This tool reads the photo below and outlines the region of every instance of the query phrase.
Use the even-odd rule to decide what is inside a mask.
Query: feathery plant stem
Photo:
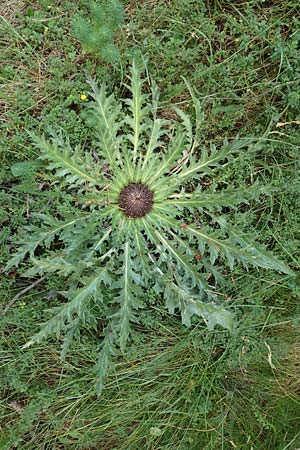
[[[99,2],[92,0],[86,4],[90,11],[89,17],[86,18],[80,15],[76,16],[73,22],[73,27],[75,36],[80,42],[85,53],[88,53],[104,60],[109,63],[116,63],[120,58],[118,47],[114,43],[114,34],[121,25],[123,21],[124,10],[122,4],[117,0],[103,0]]]

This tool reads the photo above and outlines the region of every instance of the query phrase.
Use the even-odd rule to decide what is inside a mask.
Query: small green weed
[[[93,2],[89,2],[90,17],[89,19],[79,16],[74,20],[74,32],[76,37],[82,45],[83,51],[103,60],[110,63],[118,61],[120,57],[118,49],[114,42],[114,35],[122,23],[123,21],[123,8],[121,4],[118,0],[107,0],[100,4]]]

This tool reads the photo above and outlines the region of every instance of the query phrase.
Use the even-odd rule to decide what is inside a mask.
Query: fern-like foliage
[[[29,255],[33,264],[24,275],[30,276],[54,272],[66,278],[66,290],[62,293],[67,301],[53,310],[53,315],[25,346],[31,345],[51,335],[65,335],[62,347],[62,358],[82,326],[100,327],[98,320],[101,316],[103,337],[97,365],[98,392],[102,389],[106,373],[117,351],[124,352],[131,333],[132,324],[139,321],[138,309],[145,307],[145,292],[151,287],[164,298],[169,312],[180,311],[183,323],[189,327],[196,316],[202,318],[210,330],[217,325],[233,330],[233,313],[218,302],[214,293],[218,282],[222,280],[225,266],[232,270],[236,264],[274,270],[292,276],[290,269],[262,247],[231,225],[224,217],[223,209],[256,199],[261,195],[269,192],[270,188],[257,183],[238,190],[231,189],[219,190],[217,186],[203,189],[200,179],[222,168],[223,164],[234,163],[234,157],[250,143],[246,139],[223,143],[220,149],[212,145],[208,148],[200,147],[199,127],[201,120],[200,104],[190,86],[188,86],[196,108],[196,123],[184,112],[177,109],[179,123],[172,123],[157,116],[159,96],[157,87],[153,84],[151,94],[144,94],[143,81],[139,67],[133,62],[128,87],[132,96],[122,104],[111,95],[107,95],[105,85],[99,88],[93,80],[89,80],[94,100],[90,107],[94,116],[96,149],[86,151],[79,146],[72,150],[68,140],[63,140],[62,135],[54,135],[51,140],[32,134],[32,138],[40,153],[40,159],[49,161],[48,168],[67,186],[84,199],[85,213],[78,207],[78,215],[61,220],[43,215],[38,217],[42,225],[30,227],[24,241],[7,265],[7,270]],[[187,192],[186,183],[193,179],[194,190]],[[37,247],[46,249],[36,256]],[[60,243],[59,247],[53,245],[54,239]],[[93,157],[93,151],[98,153],[98,158]]]
[[[88,6],[90,11],[90,18],[85,18],[79,15],[74,22],[74,32],[76,37],[80,42],[83,48],[84,52],[89,53],[101,58],[109,63],[118,61],[119,57],[119,51],[114,42],[114,33],[119,28],[123,21],[123,15],[124,13],[122,4],[117,0],[106,0],[99,3],[95,2],[88,2]]]

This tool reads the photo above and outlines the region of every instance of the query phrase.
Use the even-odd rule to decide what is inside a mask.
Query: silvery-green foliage
[[[46,215],[39,215],[41,226],[32,226],[22,244],[8,263],[6,269],[18,265],[23,258],[29,255],[33,264],[25,275],[54,273],[66,279],[65,302],[53,310],[53,315],[30,340],[26,346],[39,342],[50,335],[63,336],[62,358],[82,326],[100,327],[98,319],[100,314],[103,336],[97,367],[98,392],[102,389],[105,375],[117,351],[124,352],[130,336],[132,324],[139,322],[139,309],[145,307],[145,293],[150,288],[164,298],[169,312],[180,311],[185,326],[190,326],[195,317],[199,317],[211,329],[219,325],[229,330],[233,329],[233,313],[218,302],[214,293],[218,282],[222,280],[225,265],[232,271],[236,263],[293,274],[288,268],[263,248],[230,224],[221,212],[223,207],[235,207],[240,203],[257,198],[269,189],[256,184],[237,190],[232,189],[218,190],[217,186],[202,188],[202,178],[220,170],[224,164],[234,164],[234,158],[250,143],[245,139],[225,143],[219,148],[212,144],[208,149],[200,144],[201,109],[200,104],[191,87],[187,84],[195,107],[196,117],[195,123],[187,113],[177,108],[178,121],[169,121],[159,116],[159,94],[156,84],[150,86],[151,93],[147,94],[140,69],[133,63],[127,87],[131,94],[123,103],[107,93],[104,83],[99,88],[93,80],[89,80],[93,98],[91,109],[94,118],[96,149],[83,149],[79,144],[73,150],[68,139],[63,139],[60,134],[54,134],[51,140],[32,134],[32,138],[40,154],[40,159],[48,161],[48,169],[59,178],[64,188],[70,188],[86,208],[78,208],[77,215],[60,220]],[[193,192],[187,191],[186,183],[193,180]],[[36,253],[37,247],[44,248],[44,252]],[[53,246],[54,240],[59,241],[60,246]],[[128,194],[120,195],[129,186]]]

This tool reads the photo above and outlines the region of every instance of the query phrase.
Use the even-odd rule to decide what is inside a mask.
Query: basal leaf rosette
[[[62,220],[46,215],[38,215],[39,225],[32,226],[24,241],[7,265],[6,269],[18,264],[28,253],[34,265],[24,275],[56,273],[65,277],[67,289],[63,293],[67,301],[53,311],[53,315],[25,346],[38,342],[52,334],[64,335],[62,357],[66,354],[68,348],[83,326],[99,327],[98,317],[101,317],[103,337],[97,367],[99,393],[102,389],[104,377],[118,348],[124,353],[131,331],[132,324],[139,321],[139,309],[144,308],[148,289],[154,289],[159,296],[164,296],[169,313],[180,311],[184,325],[190,326],[194,316],[201,317],[210,330],[219,325],[229,330],[233,329],[233,313],[216,299],[216,287],[222,279],[225,265],[231,271],[236,262],[244,265],[275,270],[288,275],[294,274],[270,253],[230,224],[223,214],[223,208],[235,207],[240,203],[259,198],[267,189],[257,183],[238,190],[228,189],[220,190],[216,187],[203,188],[202,177],[210,177],[225,164],[234,163],[235,156],[250,144],[247,139],[226,142],[219,149],[212,143],[208,149],[201,144],[200,133],[202,112],[200,103],[191,87],[187,84],[195,109],[195,121],[184,111],[174,108],[178,116],[178,121],[166,121],[159,112],[159,91],[154,83],[146,93],[141,71],[133,62],[128,87],[130,98],[117,102],[113,95],[107,95],[105,83],[99,88],[93,80],[89,80],[94,101],[90,104],[94,125],[93,149],[85,149],[78,145],[73,149],[68,139],[63,139],[61,134],[54,134],[50,140],[31,133],[32,138],[40,153],[40,159],[47,161],[49,170],[60,179],[62,188],[73,193],[82,206],[75,214]],[[61,242],[59,247],[52,245],[54,240]],[[37,256],[37,247],[45,249]],[[193,191],[185,187],[192,182]]]

